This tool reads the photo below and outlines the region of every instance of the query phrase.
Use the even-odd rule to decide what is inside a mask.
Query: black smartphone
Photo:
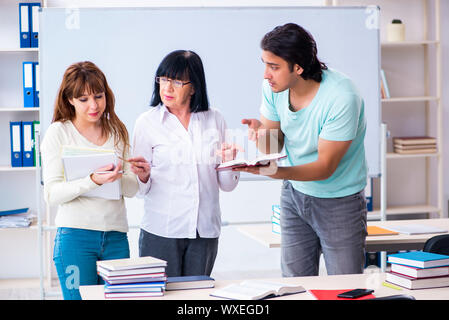
[[[368,295],[374,292],[374,290],[370,289],[355,289],[353,290],[352,290],[338,294],[337,297],[344,298],[352,298],[352,299]]]

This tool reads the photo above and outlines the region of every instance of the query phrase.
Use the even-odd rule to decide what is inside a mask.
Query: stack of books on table
[[[424,136],[417,136],[415,137],[397,137],[393,138],[394,148],[394,152],[402,154],[410,154],[431,153],[437,153],[436,138],[432,137]]]
[[[280,221],[280,205],[273,205],[272,208],[272,214],[271,218],[272,224],[272,232],[278,234],[282,233],[281,232]]]
[[[411,251],[413,252],[408,252],[393,254],[388,256],[388,262],[391,263],[391,270],[386,275],[386,281],[409,289],[419,289],[443,287],[449,286],[449,256],[421,251]]]
[[[104,290],[105,298],[129,298],[142,297],[161,296],[164,294],[167,278],[165,273],[165,269],[167,265],[167,261],[148,256],[144,257],[97,261],[97,272],[103,278],[105,282]]]

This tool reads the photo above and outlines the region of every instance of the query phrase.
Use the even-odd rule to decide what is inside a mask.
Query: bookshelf
[[[39,120],[40,108],[24,108],[23,99],[23,92],[22,61],[38,61],[39,55],[39,48],[20,48],[19,37],[19,1],[7,0],[0,0],[0,71],[0,120],[0,191],[2,195],[2,203],[1,210],[27,207],[36,213],[38,207],[37,194],[38,193],[36,167],[11,167],[10,131],[9,126],[9,121],[32,121]],[[0,241],[4,244],[1,248],[1,255],[4,260],[13,262],[3,264],[0,271],[2,280],[27,277],[37,279],[39,275],[38,270],[39,261],[37,235],[38,231],[37,222],[33,222],[28,228],[0,228]],[[16,243],[16,248],[8,247],[8,243]],[[41,3],[33,0],[24,2]]]
[[[358,5],[376,5],[380,7],[381,17],[379,18],[381,41],[381,65],[385,72],[391,95],[390,98],[381,99],[383,122],[387,124],[390,138],[397,136],[432,136],[437,138],[437,153],[399,154],[393,151],[391,139],[387,139],[385,187],[379,193],[380,202],[386,201],[386,216],[391,216],[420,214],[429,217],[443,217],[443,130],[442,125],[443,113],[441,95],[442,82],[441,77],[440,15],[440,0],[399,0],[395,1],[381,0],[374,1],[328,0],[327,5],[349,6]],[[402,19],[406,28],[405,42],[386,42],[386,26],[394,18]],[[380,210],[376,209],[367,216],[374,219],[380,217]],[[401,195],[401,190],[410,191],[408,196]],[[374,197],[379,186],[375,182]],[[419,191],[413,193],[414,188]]]

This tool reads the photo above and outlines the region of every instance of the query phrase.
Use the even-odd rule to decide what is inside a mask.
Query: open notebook
[[[232,168],[244,167],[249,166],[261,166],[268,165],[271,160],[278,160],[282,159],[286,157],[287,156],[279,153],[275,153],[273,154],[265,154],[254,159],[249,160],[241,158],[225,162],[220,164],[217,168],[217,170],[232,170]]]
[[[305,292],[305,290],[302,286],[261,280],[247,280],[237,284],[232,284],[211,293],[210,295],[217,297],[238,300],[257,300],[265,298],[297,293]]]
[[[92,173],[96,170],[112,163],[115,165],[117,164],[117,157],[114,150],[99,149],[91,148],[82,148],[70,146],[63,146],[62,151],[62,159],[64,170],[64,174],[67,181],[71,181],[84,178]],[[98,197],[107,199],[118,200],[121,198],[121,183],[119,179],[113,182],[104,184],[95,189],[85,193],[81,196],[92,197]]]

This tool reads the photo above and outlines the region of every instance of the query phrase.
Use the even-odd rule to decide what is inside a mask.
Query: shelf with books
[[[10,122],[27,121],[27,122],[39,120],[40,108],[36,107],[24,108],[23,69],[23,62],[29,61],[37,62],[39,58],[39,47],[20,45],[20,3],[36,3],[40,1],[33,0],[29,1],[0,1],[0,71],[0,119],[0,126],[3,132],[0,136],[0,191],[3,196],[1,210],[28,207],[33,213],[37,213],[38,203],[37,199],[38,172],[36,167],[11,167]],[[1,241],[15,243],[19,241],[24,243],[18,244],[21,249],[26,242],[27,249],[19,253],[25,260],[20,259],[26,266],[22,277],[29,277],[37,271],[30,268],[39,261],[33,261],[37,255],[35,247],[36,239],[33,234],[40,232],[37,221],[33,221],[29,227],[4,227],[0,229],[2,236]],[[13,258],[16,254],[12,248],[4,247],[0,253],[6,262],[1,269],[2,278],[15,277],[13,270],[17,268]],[[29,245],[29,240],[24,239],[32,239],[33,246]],[[31,230],[31,236],[23,235]]]
[[[33,231],[38,229],[37,221],[33,221],[28,227],[24,227],[4,228],[0,228],[0,232],[15,231],[28,231],[33,230]]]
[[[423,0],[395,1],[381,0],[373,1],[364,0],[357,1],[357,5],[378,5],[381,11],[379,35],[381,40],[381,71],[380,69],[382,120],[389,125],[386,131],[392,136],[420,134],[435,138],[436,142],[431,146],[396,144],[392,140],[394,152],[387,152],[387,138],[385,138],[385,158],[381,160],[385,165],[385,173],[380,180],[380,202],[375,204],[383,209],[370,212],[369,217],[386,217],[380,213],[388,215],[403,215],[406,220],[408,215],[428,213],[428,217],[443,216],[444,201],[443,186],[443,158],[444,152],[442,90],[441,17],[440,0]],[[396,18],[404,21],[405,33],[400,37],[395,37],[403,41],[385,41],[393,39],[390,26]],[[398,165],[404,168],[404,173],[412,175],[416,184],[410,184],[401,189],[396,188],[402,179],[401,173],[396,170]],[[403,205],[401,198],[403,192],[409,194],[410,204],[414,199],[423,198],[417,201],[425,205]],[[340,0],[338,5],[355,5],[355,0]],[[394,186],[391,190],[387,185]],[[398,160],[402,163],[392,163]]]

